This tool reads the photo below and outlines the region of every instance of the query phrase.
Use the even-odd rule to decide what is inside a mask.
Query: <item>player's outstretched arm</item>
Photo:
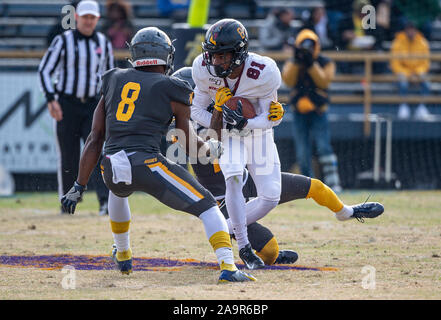
[[[210,129],[211,129],[215,130],[217,137],[217,138],[220,142],[221,138],[221,132],[223,125],[223,115],[222,111],[219,111],[215,109],[214,108],[213,113],[211,118]]]
[[[208,142],[204,142],[202,138],[199,137],[193,128],[190,124],[190,109],[187,105],[177,102],[171,102],[171,106],[175,117],[176,128],[181,130],[185,136],[185,148],[188,155],[195,156],[190,153],[194,150],[191,150],[190,146],[193,141],[196,141],[197,145],[197,154],[202,154],[208,157],[218,158],[222,152],[222,144],[218,141],[214,139],[210,139]]]
[[[185,148],[188,155],[190,152],[190,141],[195,141],[191,139],[196,139],[197,143],[197,149],[199,149],[204,143],[201,138],[197,136],[190,124],[190,116],[191,112],[189,107],[181,103],[172,101],[171,104],[172,110],[175,117],[176,128],[182,130],[185,136]]]

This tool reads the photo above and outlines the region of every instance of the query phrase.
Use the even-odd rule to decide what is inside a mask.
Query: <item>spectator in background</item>
[[[259,28],[259,42],[264,50],[281,50],[289,48],[288,44],[289,38],[293,36],[294,31],[291,27],[290,24],[294,17],[293,11],[289,9],[277,9],[268,15],[265,22],[263,26]]]
[[[377,42],[377,49],[383,49],[383,42],[386,40],[391,40],[392,36],[392,30],[391,26],[392,22],[392,16],[391,18],[393,0],[378,0],[371,3],[376,9],[376,24],[375,35]]]
[[[178,17],[179,13],[182,13],[182,17],[187,14],[190,4],[190,0],[157,0],[157,7],[160,15],[164,18],[169,18],[171,17],[177,20],[178,20]]]
[[[363,7],[367,6],[372,4],[370,0],[354,0],[351,7],[352,11],[346,14],[339,22],[337,34],[333,35],[334,45],[341,50],[361,51],[372,50],[381,48],[381,42],[376,39],[376,29],[368,29],[363,27],[363,20],[369,12],[367,11],[363,12]],[[342,62],[344,61],[338,63],[338,69],[343,73],[361,73],[364,69],[364,63],[360,62]],[[385,71],[386,63],[374,63],[374,69],[376,73]],[[371,22],[368,17],[365,22]]]
[[[429,40],[431,39],[432,23],[441,12],[439,0],[394,0],[394,5],[398,11],[400,11],[406,20],[412,21],[417,29],[421,30],[425,38]]]
[[[282,78],[287,86],[293,88],[291,104],[294,110],[294,135],[297,160],[303,175],[314,177],[311,166],[312,152],[312,144],[317,147],[318,160],[322,168],[324,182],[336,192],[341,192],[340,181],[338,171],[337,158],[331,145],[327,111],[329,100],[328,88],[335,75],[335,63],[329,59],[320,55],[320,42],[318,37],[312,30],[304,29],[298,35],[295,41],[294,56],[292,60],[286,62],[282,71]]]
[[[235,0],[211,0],[212,6],[217,12],[217,16],[220,20],[221,19],[232,15],[228,13],[226,9],[232,4],[238,6],[238,5],[246,7],[246,11],[247,11],[249,16],[247,17],[250,19],[256,19],[257,17],[257,9],[258,5],[256,1],[257,0],[243,0],[239,1]]]
[[[427,73],[430,67],[430,59],[412,59],[391,59],[391,68],[394,74],[398,75],[399,81],[399,92],[401,96],[406,96],[409,88],[409,82],[420,81],[421,83],[421,95],[428,95],[430,91],[430,85],[427,79]],[[395,38],[392,43],[391,50],[391,54],[404,55],[417,54],[422,55],[431,53],[430,52],[428,41],[424,38],[423,34],[416,29],[415,25],[411,22],[407,22],[404,31],[397,33]],[[407,103],[401,103],[399,107],[398,117],[402,119],[406,119],[410,117],[410,109]],[[421,119],[426,117],[430,114],[426,106],[421,102],[416,109],[415,117]]]
[[[366,14],[362,12],[362,8],[367,5],[371,5],[370,0],[354,0],[352,7],[352,12],[340,20],[338,28],[338,38],[334,40],[340,49],[345,50],[369,50],[374,48],[376,43],[375,38],[372,34],[373,32],[371,28],[367,30],[363,28],[362,21]]]
[[[131,21],[132,13],[130,4],[123,0],[108,0],[106,4],[106,20],[103,28],[103,32],[111,42],[114,49],[126,49],[127,47],[126,43],[129,42],[134,34],[134,27]],[[125,60],[115,60],[116,67],[127,68],[131,66],[129,62]]]
[[[329,34],[333,42],[340,36],[338,33],[339,32],[338,27],[342,18],[350,14],[353,0],[325,0],[324,2],[325,6],[325,10],[328,18]]]
[[[111,42],[114,49],[123,49],[127,48],[126,43],[128,43],[132,37],[134,33],[134,28],[130,20],[131,18],[131,7],[126,1],[122,0],[111,0],[106,3],[107,18],[105,25],[103,29],[104,32]]]
[[[316,33],[319,38],[322,50],[332,49],[333,45],[329,35],[329,30],[328,19],[325,8],[324,6],[318,6],[313,8],[310,12],[309,19],[305,23],[302,29],[308,29],[312,30]]]

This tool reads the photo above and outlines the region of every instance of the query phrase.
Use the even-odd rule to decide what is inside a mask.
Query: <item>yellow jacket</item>
[[[429,54],[430,52],[428,41],[424,37],[420,32],[417,32],[412,42],[407,36],[404,31],[396,34],[396,36],[392,43],[391,50],[391,54]],[[430,59],[391,59],[391,70],[396,74],[402,73],[409,77],[412,74],[420,74],[427,73],[430,67]]]

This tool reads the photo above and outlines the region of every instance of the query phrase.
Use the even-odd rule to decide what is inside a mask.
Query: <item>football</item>
[[[242,106],[242,110],[243,116],[247,119],[251,119],[255,117],[256,113],[253,105],[247,98],[239,97],[232,97],[231,99],[227,101],[226,105],[232,110],[236,110],[237,106],[238,100],[241,100]]]

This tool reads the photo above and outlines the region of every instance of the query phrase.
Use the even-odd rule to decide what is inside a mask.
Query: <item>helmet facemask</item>
[[[217,51],[203,50],[203,59],[210,74],[217,77],[224,78],[228,77],[233,71],[233,70],[242,65],[245,60],[247,53],[234,51],[235,50],[227,51]],[[225,70],[221,65],[215,65],[213,62],[213,54],[218,53],[226,53],[230,52],[232,55],[229,65]]]

